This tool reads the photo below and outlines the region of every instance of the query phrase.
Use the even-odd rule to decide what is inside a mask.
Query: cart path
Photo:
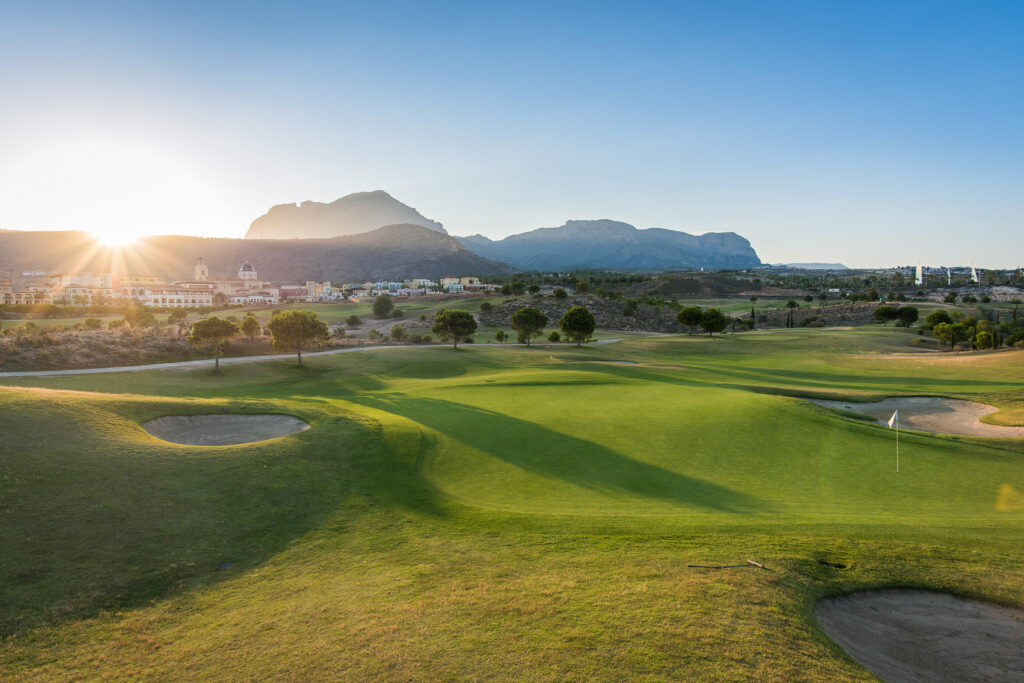
[[[34,371],[20,371],[0,372],[0,379],[8,378],[92,374],[172,369],[196,369],[214,365],[214,359],[196,360],[113,367]],[[446,345],[388,345],[349,347],[316,352],[303,353],[303,358],[358,352],[393,349],[428,349],[447,348]],[[220,364],[225,365],[295,358],[296,353],[220,358]],[[505,344],[489,343],[487,344],[465,344],[462,348],[484,347],[521,347],[521,344]],[[591,342],[587,345],[603,345],[622,341],[618,339],[606,339]],[[532,346],[550,346],[569,347],[568,343],[550,344],[540,343]]]

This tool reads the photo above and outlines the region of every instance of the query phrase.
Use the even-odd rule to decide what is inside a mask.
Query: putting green
[[[552,369],[541,372],[512,371],[476,378],[474,382],[427,386],[355,399],[355,403],[405,418],[423,432],[422,471],[447,496],[469,505],[513,511],[583,515],[698,515],[794,520],[893,518],[951,519],[992,514],[1000,483],[1024,484],[1019,462],[990,463],[980,454],[949,442],[902,439],[900,474],[896,474],[894,433],[839,418],[790,398],[726,389],[642,381],[596,373]],[[984,476],[977,476],[977,465],[985,461]]]

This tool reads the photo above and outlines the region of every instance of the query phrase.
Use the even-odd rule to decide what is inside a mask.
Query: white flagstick
[[[889,429],[892,429],[895,423],[896,435],[896,472],[899,473],[899,423],[898,410],[896,410],[888,422]]]

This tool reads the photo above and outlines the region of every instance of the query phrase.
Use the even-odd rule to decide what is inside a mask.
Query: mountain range
[[[205,238],[167,235],[143,237],[124,251],[106,247],[84,232],[0,231],[0,269],[55,272],[116,270],[133,274],[154,274],[171,280],[188,276],[196,257],[203,256],[215,276],[233,274],[244,260],[253,261],[263,278],[275,281],[319,280],[354,281],[459,275],[493,275],[522,270],[550,271],[597,270],[645,271],[743,269],[761,265],[757,254],[745,238],[732,232],[697,235],[663,228],[639,229],[627,223],[611,220],[572,220],[557,228],[540,228],[494,241],[482,235],[451,237],[441,225],[382,191],[353,193],[329,203],[310,202],[277,205],[252,222],[245,239]]]
[[[732,232],[712,233],[696,236],[680,231],[659,228],[639,229],[627,223],[610,220],[574,220],[556,228],[542,228],[496,240],[479,235],[455,238],[467,249],[484,258],[509,264],[521,270],[566,271],[582,269],[651,270],[696,269],[740,269],[760,265],[760,261],[748,240]],[[309,201],[275,206],[251,224],[246,238],[303,239],[355,234],[393,223],[411,223],[444,233],[443,225],[427,218],[382,190],[348,195],[328,204]]]
[[[695,236],[684,232],[659,228],[639,229],[627,223],[610,220],[574,220],[556,228],[541,228],[495,241],[481,235],[456,238],[468,249],[486,258],[504,262],[523,270],[566,271],[582,269],[654,270],[693,269],[742,269],[760,265],[760,261],[748,240],[732,232],[711,233]]]

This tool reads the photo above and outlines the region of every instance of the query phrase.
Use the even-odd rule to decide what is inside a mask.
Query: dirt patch
[[[887,423],[894,411],[898,410],[901,428],[929,432],[990,437],[1024,437],[1024,427],[999,426],[982,423],[979,418],[999,410],[993,406],[975,402],[936,397],[897,397],[871,403],[814,399],[805,399],[827,408],[853,411],[873,418],[880,423]]]
[[[917,682],[1024,681],[1024,611],[938,593],[907,590],[885,590],[859,593],[821,601],[815,609],[816,619],[828,636],[871,672],[888,683]]]
[[[154,419],[142,424],[143,429],[157,438],[174,443],[188,445],[213,446],[234,445],[257,442],[298,433],[310,428],[309,424],[293,416],[268,414],[264,415],[248,415],[212,414],[214,415],[168,416]]]

